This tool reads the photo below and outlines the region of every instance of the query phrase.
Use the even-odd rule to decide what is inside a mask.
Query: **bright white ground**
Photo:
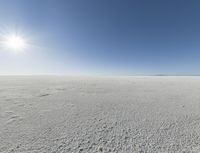
[[[0,152],[5,153],[13,152],[20,153],[79,153],[112,152],[110,153],[157,152],[200,152],[200,77],[121,77],[46,77],[0,77]]]

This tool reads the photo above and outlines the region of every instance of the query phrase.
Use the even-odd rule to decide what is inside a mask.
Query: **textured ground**
[[[169,152],[200,152],[200,77],[158,77],[153,77],[0,77],[0,152],[5,153],[86,153],[105,152],[120,153]]]

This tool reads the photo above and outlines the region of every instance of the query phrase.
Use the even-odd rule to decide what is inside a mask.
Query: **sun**
[[[12,35],[8,35],[5,40],[5,43],[8,48],[16,52],[19,52],[24,50],[26,45],[25,39],[21,36],[14,34],[10,34]]]
[[[34,45],[32,43],[32,39],[30,39],[30,36],[25,33],[24,32],[24,31],[12,29],[8,30],[0,31],[0,51],[2,50],[8,53],[21,54],[26,54]]]

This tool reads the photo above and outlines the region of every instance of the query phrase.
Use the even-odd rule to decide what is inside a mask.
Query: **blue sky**
[[[0,74],[106,74],[111,75],[115,74],[134,75],[152,75],[156,74],[179,75],[193,75],[200,74],[200,8],[200,1],[196,0],[98,0],[0,0],[0,36],[16,31],[22,35],[29,45],[24,53],[20,54],[14,54],[3,47],[0,47]]]

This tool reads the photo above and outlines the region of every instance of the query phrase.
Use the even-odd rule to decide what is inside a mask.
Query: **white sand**
[[[11,152],[22,153],[82,153],[109,152],[113,153],[154,152],[200,152],[200,77],[158,77],[153,77],[0,77],[0,153],[7,153]]]

